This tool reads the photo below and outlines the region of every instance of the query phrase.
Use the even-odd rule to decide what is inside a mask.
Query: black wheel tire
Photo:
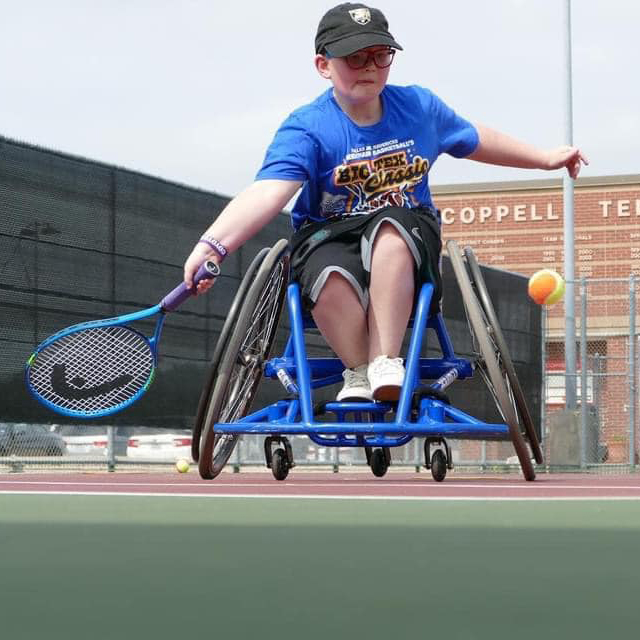
[[[220,356],[217,373],[203,422],[198,465],[200,476],[204,479],[213,479],[222,471],[233,451],[239,438],[238,434],[225,434],[215,433],[214,424],[234,422],[247,415],[261,379],[264,362],[268,359],[286,292],[289,268],[288,242],[282,239],[271,248],[264,258],[242,302],[235,325]]]
[[[431,459],[431,471],[434,481],[441,482],[445,479],[447,471],[447,462],[445,454],[441,449],[438,449],[433,452]]]
[[[381,448],[377,448],[372,451],[371,455],[371,459],[370,466],[373,474],[377,477],[383,477],[386,473],[388,469],[389,465],[384,450]]]
[[[216,344],[209,366],[206,378],[201,393],[195,419],[192,437],[191,452],[194,463],[199,461],[200,444],[203,425],[207,412],[209,402],[216,377],[221,356],[228,341],[230,335],[236,324],[239,312],[248,290],[254,280],[259,268],[270,249],[266,246],[256,255],[247,270],[237,290]]]
[[[504,371],[506,380],[531,449],[537,464],[543,464],[543,456],[530,412],[527,404],[526,399],[518,378],[502,331],[500,327],[496,313],[478,263],[473,251],[468,246],[464,251],[471,277],[472,283],[485,313],[495,345],[501,367]]]
[[[279,481],[285,480],[288,475],[290,467],[284,448],[278,448],[273,452],[271,465],[272,473],[275,479]]]
[[[505,374],[500,365],[498,348],[489,332],[491,328],[481,304],[478,299],[473,287],[459,247],[455,241],[451,240],[447,244],[448,253],[461,293],[473,342],[477,351],[476,369],[480,372],[509,430],[509,434],[526,480],[531,481],[535,480],[535,471],[531,462],[529,450],[521,431],[517,409]]]

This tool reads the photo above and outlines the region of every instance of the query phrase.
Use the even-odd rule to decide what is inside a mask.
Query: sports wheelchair
[[[424,437],[425,464],[436,481],[442,481],[453,464],[447,438],[485,440],[512,440],[525,480],[534,481],[535,473],[531,453],[539,465],[544,460],[530,414],[476,258],[469,247],[462,252],[454,240],[446,245],[461,293],[475,354],[472,360],[457,357],[440,314],[428,314],[434,285],[422,285],[414,312],[406,364],[406,377],[397,402],[329,402],[313,406],[312,390],[341,381],[343,365],[338,358],[307,358],[304,331],[314,326],[310,317],[303,315],[298,283],[288,283],[289,257],[287,241],[283,239],[257,254],[242,280],[218,340],[197,409],[192,442],[192,455],[202,479],[213,479],[223,470],[241,434],[265,434],[265,461],[276,479],[284,480],[295,463],[287,436],[305,434],[316,444],[327,447],[363,446],[370,469],[377,477],[384,476],[391,462],[390,448],[405,445],[415,437]],[[452,406],[444,390],[457,379],[468,378],[478,371],[489,389],[504,422],[491,425]],[[287,393],[286,397],[248,414],[262,376],[279,379]],[[283,355],[269,358],[280,314],[286,298],[290,322],[290,333]],[[435,330],[442,358],[419,357],[426,329]]]

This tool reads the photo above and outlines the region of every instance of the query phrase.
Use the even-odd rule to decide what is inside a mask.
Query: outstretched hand
[[[581,151],[577,147],[569,146],[562,146],[547,152],[548,158],[548,164],[546,168],[550,170],[566,167],[571,178],[576,179],[580,172],[582,164],[587,165],[589,164],[587,159]]]

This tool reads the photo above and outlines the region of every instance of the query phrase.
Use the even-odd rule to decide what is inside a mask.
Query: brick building
[[[630,301],[630,275],[640,276],[640,174],[596,178],[581,178],[576,181],[574,195],[575,243],[575,281],[585,278],[588,291],[587,327],[588,361],[588,403],[599,406],[601,428],[610,450],[609,461],[616,462],[625,460],[625,440],[628,447],[630,392],[627,363],[629,352]],[[454,238],[462,245],[471,245],[481,263],[527,275],[545,267],[564,272],[563,232],[563,192],[561,179],[442,186],[433,188],[434,200],[442,215],[444,240]],[[547,330],[547,372],[549,379],[559,384],[547,386],[547,408],[552,411],[564,404],[564,305],[558,304],[548,309]],[[580,335],[580,299],[576,298],[576,333]],[[614,452],[616,440],[622,442],[621,453]],[[581,287],[576,281],[576,295]]]

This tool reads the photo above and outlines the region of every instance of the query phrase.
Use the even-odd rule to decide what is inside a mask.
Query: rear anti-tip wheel
[[[441,482],[445,479],[447,471],[447,460],[445,454],[441,449],[436,449],[432,455],[431,460],[431,471],[434,481]]]
[[[375,448],[371,453],[371,457],[370,466],[373,474],[377,477],[383,477],[387,471],[389,466],[388,457],[385,453],[385,450],[381,448]]]
[[[288,475],[290,468],[289,462],[284,448],[278,448],[272,453],[271,467],[274,478],[280,481],[285,480]]]

